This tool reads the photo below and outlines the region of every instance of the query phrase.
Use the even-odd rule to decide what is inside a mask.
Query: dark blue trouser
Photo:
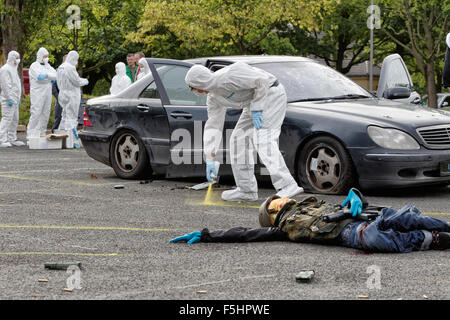
[[[397,211],[391,208],[385,208],[382,215],[374,221],[370,223],[356,223],[348,225],[341,234],[341,244],[349,247],[371,251],[380,252],[403,253],[428,249],[431,242],[431,231],[437,231],[450,232],[450,223],[431,217],[423,216],[416,207],[408,205]]]

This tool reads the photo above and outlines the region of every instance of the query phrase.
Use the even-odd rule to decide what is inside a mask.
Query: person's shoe
[[[259,198],[257,193],[249,193],[241,192],[239,188],[236,189],[227,191],[226,191],[222,193],[222,199],[225,201],[237,201],[235,202],[242,201],[257,201]]]
[[[3,143],[0,143],[0,148],[3,148],[12,147],[11,143],[7,142]]]
[[[21,146],[25,146],[25,143],[21,141],[17,140],[16,141],[10,142],[12,146],[21,147]]]
[[[432,234],[432,241],[430,245],[430,249],[435,250],[442,250],[449,249],[450,247],[450,233],[433,231]]]
[[[292,198],[296,196],[297,195],[304,193],[304,189],[300,187],[295,183],[281,190],[277,193],[277,196],[281,198]]]

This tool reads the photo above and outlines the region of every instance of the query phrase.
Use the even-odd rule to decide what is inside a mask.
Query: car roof
[[[244,62],[248,64],[270,63],[287,62],[309,62],[314,60],[308,58],[297,56],[291,56],[269,55],[242,55],[238,56],[227,56],[207,57],[192,59],[184,60],[187,62],[204,65],[209,61],[220,62],[224,62],[228,64],[238,62]]]

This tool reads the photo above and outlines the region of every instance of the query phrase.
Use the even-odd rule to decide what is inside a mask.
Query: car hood
[[[429,108],[418,105],[399,103],[383,99],[367,99],[361,100],[332,101],[290,103],[291,111],[299,108],[304,112],[318,115],[322,114],[338,118],[359,118],[360,121],[369,124],[385,126],[393,125],[398,126],[411,126],[417,128],[435,125],[450,124],[450,113],[443,111]]]

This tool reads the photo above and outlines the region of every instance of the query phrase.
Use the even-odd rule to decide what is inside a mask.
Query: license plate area
[[[440,162],[440,175],[443,176],[450,176],[450,161]]]

